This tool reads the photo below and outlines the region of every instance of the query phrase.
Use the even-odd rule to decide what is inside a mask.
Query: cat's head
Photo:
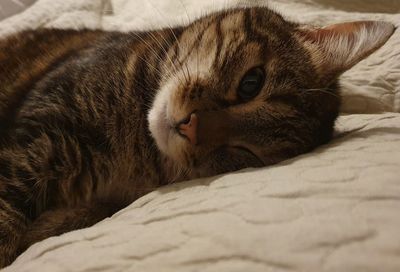
[[[250,167],[257,167],[274,163],[308,151],[330,140],[340,104],[340,96],[338,90],[338,76],[382,45],[395,30],[392,24],[380,22],[360,22],[339,24],[323,28],[315,28],[288,22],[279,15],[266,8],[243,8],[213,14],[196,21],[186,28],[169,51],[163,67],[165,74],[148,117],[150,131],[162,153],[195,176],[205,176]]]

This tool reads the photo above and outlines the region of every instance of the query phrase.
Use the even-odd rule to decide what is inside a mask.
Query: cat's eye
[[[253,68],[246,73],[242,79],[238,88],[237,93],[240,98],[244,100],[248,100],[253,98],[257,96],[260,92],[265,82],[265,73],[263,69],[259,67],[255,67],[257,68]]]

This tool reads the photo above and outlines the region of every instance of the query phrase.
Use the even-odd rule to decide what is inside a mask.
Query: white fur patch
[[[153,138],[154,138],[158,147],[162,153],[178,161],[183,151],[182,145],[184,141],[175,131],[174,127],[177,120],[174,121],[172,105],[173,105],[172,101],[174,92],[179,85],[180,78],[176,76],[168,80],[157,93],[151,109],[147,117],[149,129]]]

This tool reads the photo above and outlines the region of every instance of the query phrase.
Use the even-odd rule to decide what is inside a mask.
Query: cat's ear
[[[350,68],[382,46],[394,32],[395,28],[393,24],[385,22],[373,21],[360,21],[358,22],[351,22],[332,25],[321,28],[314,28],[306,26],[299,27],[299,39],[303,42],[306,49],[310,52],[312,60],[319,71],[329,77],[334,77],[339,75]]]

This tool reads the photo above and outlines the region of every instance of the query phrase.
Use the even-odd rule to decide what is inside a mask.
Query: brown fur
[[[10,264],[18,254],[37,241],[72,230],[90,226],[124,207],[136,199],[160,186],[190,178],[208,176],[249,167],[258,167],[274,163],[308,151],[330,140],[340,104],[337,76],[317,70],[307,47],[301,42],[299,26],[286,21],[279,15],[265,8],[244,8],[215,13],[200,19],[186,27],[148,32],[123,33],[98,31],[48,30],[26,31],[0,41],[0,267]],[[157,95],[173,76],[179,78],[179,84],[174,89],[171,112],[176,123],[195,111],[199,119],[198,134],[199,143],[195,146],[177,134],[176,152],[161,152],[149,130],[147,117]],[[236,94],[237,86],[245,72],[256,66],[264,67],[267,77],[261,93],[253,101],[241,101]]]

